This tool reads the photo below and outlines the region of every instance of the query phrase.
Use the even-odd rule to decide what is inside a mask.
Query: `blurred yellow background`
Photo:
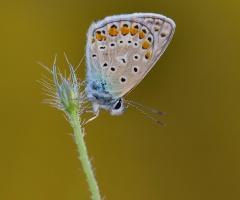
[[[166,127],[161,126],[131,107],[122,116],[111,116],[108,112],[102,111],[97,119],[85,126],[86,135],[85,139],[90,157],[94,157],[94,166],[101,193],[108,200],[240,200],[240,104],[239,83],[240,69],[239,63],[240,53],[240,2],[236,0],[191,1],[187,0],[158,1],[154,0],[142,1],[129,0],[117,1],[80,1],[72,0],[32,1],[1,1],[0,24],[1,88],[0,181],[0,200],[88,200],[90,194],[78,157],[77,148],[70,135],[73,131],[61,112],[41,102],[44,98],[41,84],[36,81],[44,74],[51,77],[36,61],[40,61],[51,68],[57,52],[57,65],[62,70],[69,69],[62,52],[67,54],[69,60],[75,68],[83,57],[86,40],[86,33],[92,21],[102,19],[108,15],[139,12],[150,12],[162,14],[173,19],[176,24],[176,31],[172,41],[164,54],[151,71],[127,98],[153,108],[166,112],[165,116],[153,116],[166,123]],[[85,75],[85,66],[84,61],[77,72],[78,77],[84,79]]]

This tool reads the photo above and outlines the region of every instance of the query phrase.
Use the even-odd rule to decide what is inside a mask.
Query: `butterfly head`
[[[94,112],[97,113],[99,109],[110,111],[111,115],[120,115],[125,111],[127,107],[124,107],[122,98],[113,98],[111,94],[110,93],[103,90],[104,89],[100,87],[96,87],[96,83],[94,87],[86,87],[85,92],[86,90],[87,95],[87,99],[92,102]]]
[[[116,100],[118,101],[113,102],[113,104],[111,106],[111,111],[110,109],[111,115],[120,115],[125,111],[127,107],[124,107],[123,102],[123,100],[121,99]]]
[[[100,109],[110,111],[111,115],[120,115],[125,111],[127,107],[124,107],[123,102],[123,100],[121,99],[112,100],[108,101],[105,99],[100,99],[95,97],[90,101],[92,101],[93,109],[95,113]]]

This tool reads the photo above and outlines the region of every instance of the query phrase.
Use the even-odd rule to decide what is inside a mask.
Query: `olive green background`
[[[51,68],[57,52],[57,66],[63,71],[68,69],[63,53],[67,54],[69,61],[76,67],[83,56],[86,42],[86,33],[92,21],[102,19],[108,15],[139,12],[150,12],[163,14],[173,19],[176,24],[176,31],[172,41],[164,54],[145,78],[126,98],[153,108],[166,112],[166,116],[153,116],[166,123],[166,127],[161,126],[148,118],[135,109],[130,107],[122,116],[111,116],[108,112],[102,111],[97,119],[85,126],[86,135],[85,139],[90,157],[94,157],[93,162],[102,197],[111,200],[240,200],[240,194],[240,106],[239,82],[240,70],[239,62],[240,54],[240,28],[239,24],[240,14],[240,3],[236,0],[206,0],[200,1],[184,0],[158,1],[154,0],[140,1],[131,0],[113,1],[74,0],[36,1],[1,1],[0,15],[1,98],[0,171],[0,200],[88,200],[90,195],[73,140],[69,133],[73,132],[71,127],[64,117],[62,112],[40,102],[44,99],[41,83],[36,82],[44,74],[51,78],[51,75],[35,61],[40,61]],[[85,66],[84,61],[77,72],[78,77],[85,78]],[[82,116],[88,118],[91,114]]]

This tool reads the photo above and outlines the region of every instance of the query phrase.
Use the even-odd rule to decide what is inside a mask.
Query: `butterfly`
[[[86,78],[87,84],[85,90],[87,99],[92,102],[92,112],[96,115],[88,121],[88,122],[94,119],[98,116],[100,109],[109,111],[113,115],[119,115],[123,113],[127,107],[124,107],[124,103],[132,106],[144,112],[132,104],[134,103],[154,112],[160,114],[162,113],[131,101],[124,100],[123,98],[133,90],[147,74],[164,52],[171,40],[175,30],[175,25],[174,21],[160,14],[146,13],[135,13],[133,14],[128,14],[109,16],[102,20],[92,23],[87,34],[86,57],[87,73]],[[153,119],[161,124],[165,124],[155,119]]]

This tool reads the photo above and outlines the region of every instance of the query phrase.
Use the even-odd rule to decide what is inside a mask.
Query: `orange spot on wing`
[[[121,31],[123,35],[125,35],[129,33],[129,29],[125,26],[123,27],[121,27]]]
[[[95,41],[94,37],[93,39],[92,37],[92,43],[96,42]]]
[[[130,29],[131,34],[134,35],[138,32],[138,29],[134,28],[131,26]]]
[[[139,38],[141,39],[145,37],[145,35],[141,30],[139,33]]]
[[[111,27],[108,31],[108,33],[112,36],[116,36],[118,33],[118,29],[117,31],[116,27],[112,26],[114,27]]]
[[[101,34],[102,33],[97,33],[96,36],[97,40],[100,41],[103,39],[106,40],[106,36]]]
[[[148,41],[144,41],[142,45],[142,48],[145,49],[146,49],[150,47],[150,43]]]
[[[159,29],[159,27],[154,27],[155,31],[158,31]]]
[[[150,50],[145,54],[145,58],[148,59],[149,59],[149,58],[151,54]]]

